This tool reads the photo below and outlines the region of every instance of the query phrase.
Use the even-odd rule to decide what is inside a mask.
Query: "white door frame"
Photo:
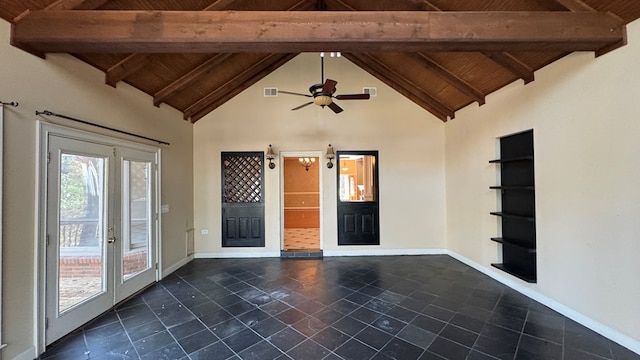
[[[106,145],[133,149],[155,153],[157,162],[155,196],[157,200],[153,210],[156,219],[155,226],[156,238],[155,253],[157,266],[156,271],[156,281],[160,280],[162,276],[161,270],[162,249],[160,205],[161,183],[161,149],[157,147],[116,138],[104,135],[48,123],[37,119],[36,147],[37,145],[36,174],[38,181],[36,193],[37,209],[34,254],[35,265],[34,274],[34,281],[36,288],[34,294],[34,345],[38,355],[44,352],[46,348],[46,330],[45,326],[46,306],[46,237],[47,205],[46,201],[48,142],[49,135],[54,135]]]
[[[280,250],[284,250],[284,158],[314,157],[318,157],[319,175],[319,205],[320,209],[319,211],[320,241],[319,245],[321,250],[325,248],[323,247],[324,241],[323,210],[323,176],[325,169],[323,158],[323,151],[292,151],[288,152],[279,152],[280,176],[280,204],[279,208],[280,214]]]

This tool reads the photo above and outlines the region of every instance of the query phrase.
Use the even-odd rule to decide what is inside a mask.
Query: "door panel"
[[[47,169],[47,228],[48,244],[46,250],[47,277],[46,282],[46,311],[48,322],[46,334],[46,344],[50,343],[73,330],[111,307],[113,303],[114,285],[109,271],[113,266],[113,247],[109,245],[108,238],[113,236],[113,204],[112,200],[113,184],[108,180],[113,172],[114,160],[113,147],[52,136],[49,139],[49,161]]]
[[[154,282],[157,275],[156,268],[157,244],[156,208],[156,153],[124,148],[118,148],[116,154],[120,165],[117,169],[120,180],[120,213],[118,214],[119,236],[115,243],[115,251],[118,256],[116,263],[118,264],[115,270],[116,288],[116,303],[130,296],[145,286]]]
[[[222,222],[223,226],[222,233],[222,247],[265,247],[264,204],[263,181],[264,161],[262,152],[240,153],[223,152],[221,156],[222,170]]]
[[[338,245],[379,245],[379,215],[378,192],[378,167],[376,151],[341,151],[337,152],[338,165]]]
[[[47,238],[45,271],[46,275],[45,306],[46,320],[45,345],[49,344],[74,330],[109,309],[116,304],[156,280],[157,225],[156,152],[137,150],[48,134],[46,190],[46,226]]]

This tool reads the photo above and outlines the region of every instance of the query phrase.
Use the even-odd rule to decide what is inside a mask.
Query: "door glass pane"
[[[340,200],[345,202],[376,201],[376,187],[374,174],[375,164],[375,155],[339,155],[340,175],[340,185],[339,192]]]
[[[123,221],[122,268],[123,280],[126,280],[150,268],[149,254],[151,235],[151,203],[150,162],[123,160],[123,188],[122,215]]]
[[[58,309],[61,313],[105,291],[104,273],[104,251],[103,246],[105,219],[104,203],[105,187],[105,159],[96,157],[66,154],[62,154],[60,172],[60,195],[59,208],[60,220],[59,263]]]

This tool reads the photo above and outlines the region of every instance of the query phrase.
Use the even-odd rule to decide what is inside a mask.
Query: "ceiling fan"
[[[297,110],[312,104],[315,104],[323,108],[326,106],[330,108],[336,115],[344,110],[334,102],[333,99],[340,100],[366,100],[370,99],[370,94],[363,93],[361,94],[349,94],[335,95],[337,81],[330,79],[324,79],[324,57],[321,53],[321,83],[310,86],[309,91],[310,95],[294,92],[278,90],[278,93],[308,97],[313,99],[313,101],[307,102],[290,110]]]

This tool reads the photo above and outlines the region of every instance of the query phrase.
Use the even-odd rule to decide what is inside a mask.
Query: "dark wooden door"
[[[265,247],[264,203],[264,192],[263,188],[264,176],[264,157],[262,152],[223,152],[221,156],[222,174],[222,247]]]
[[[338,245],[379,245],[380,241],[379,232],[378,151],[338,151],[337,156],[338,177],[337,181],[338,187]]]

